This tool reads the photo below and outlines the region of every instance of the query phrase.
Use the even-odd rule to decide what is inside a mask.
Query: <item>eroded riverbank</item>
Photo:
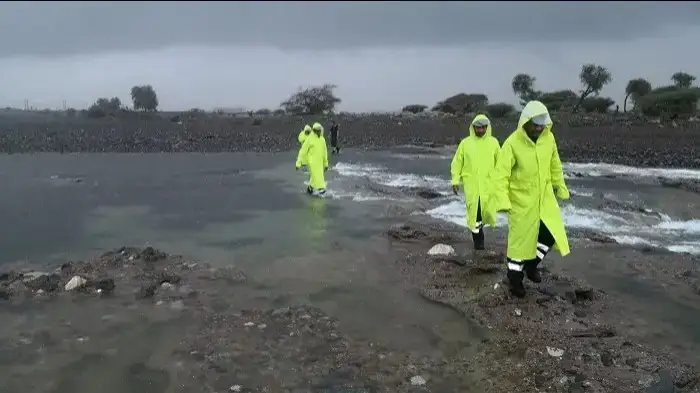
[[[510,297],[501,282],[504,268],[500,252],[468,253],[462,231],[453,227],[416,221],[388,230],[392,251],[374,263],[393,264],[426,300],[446,306],[484,328],[479,339],[440,357],[388,347],[383,342],[350,335],[339,320],[308,304],[278,305],[268,303],[252,308],[238,300],[248,280],[244,272],[234,268],[217,268],[150,249],[121,248],[89,261],[65,263],[43,273],[16,266],[0,276],[4,319],[13,321],[2,328],[2,391],[59,393],[99,389],[104,392],[303,392],[491,392],[516,391],[579,392],[694,392],[700,390],[700,375],[696,372],[698,343],[686,341],[672,348],[669,344],[683,337],[658,337],[654,343],[646,340],[657,322],[652,314],[635,324],[623,311],[630,301],[557,272],[558,266],[545,274],[543,284],[528,287],[529,295],[524,301]],[[662,267],[639,256],[633,266],[646,277],[652,277],[674,296],[695,300],[699,271],[693,260],[678,257],[665,260]],[[436,243],[450,244],[461,252],[451,257],[428,257],[425,252]],[[593,256],[605,251],[590,249]]]

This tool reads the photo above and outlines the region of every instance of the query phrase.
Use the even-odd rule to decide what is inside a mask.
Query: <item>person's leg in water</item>
[[[476,223],[475,228],[471,229],[473,241],[475,251],[476,250],[485,250],[485,240],[484,227],[480,202],[480,198],[479,197],[477,204]]]
[[[536,283],[541,282],[541,276],[537,268],[551,248],[555,244],[555,240],[550,232],[544,223],[540,220],[537,242],[535,258],[524,261],[519,261],[508,258],[508,268],[507,277],[511,288],[511,292],[517,297],[525,297],[525,292],[523,281],[525,274],[532,281]]]

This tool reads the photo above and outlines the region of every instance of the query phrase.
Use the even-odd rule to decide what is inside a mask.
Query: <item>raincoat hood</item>
[[[312,127],[314,131],[320,131],[320,135],[323,135],[324,133],[324,129],[322,125],[320,123],[316,122],[317,123],[314,123]]]
[[[533,101],[529,101],[523,109],[520,116],[518,124],[518,130],[524,133],[523,125],[533,118],[539,118],[545,127],[541,134],[550,133],[553,123],[547,108],[542,102],[534,100]]]
[[[307,132],[308,133],[313,131],[310,125],[306,124],[303,130],[303,132]]]
[[[474,117],[469,127],[469,136],[472,136],[477,137],[475,133],[474,126],[477,123],[485,121],[488,122],[486,132],[482,137],[486,138],[487,137],[491,137],[492,135],[492,126],[490,121],[486,115],[482,114],[479,114]]]

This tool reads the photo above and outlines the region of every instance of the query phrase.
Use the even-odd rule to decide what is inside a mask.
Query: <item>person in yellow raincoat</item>
[[[459,185],[462,184],[465,196],[467,225],[472,233],[474,248],[478,250],[484,250],[485,237],[483,228],[485,224],[495,225],[495,217],[486,209],[482,208],[482,201],[488,197],[488,176],[495,166],[500,146],[498,140],[492,136],[492,126],[487,116],[479,114],[472,121],[469,127],[469,135],[460,142],[451,163],[451,181],[453,192],[457,196],[459,189]]]
[[[325,173],[328,169],[328,155],[326,143],[323,137],[323,126],[319,123],[315,123],[312,127],[313,132],[307,136],[299,151],[296,163],[297,170],[301,168],[302,164],[306,161],[309,173],[309,181],[307,189],[307,193],[320,196],[325,194],[326,190]]]
[[[523,108],[516,130],[506,139],[500,151],[495,170],[491,173],[492,187],[491,207],[496,211],[504,211],[508,213],[509,226],[507,243],[507,277],[513,294],[518,297],[526,296],[523,281],[525,275],[533,282],[541,282],[541,276],[537,268],[551,248],[557,249],[562,256],[571,253],[559,205],[556,199],[567,200],[570,195],[565,183],[562,167],[554,135],[551,130],[553,123],[545,105],[538,101],[531,101]]]
[[[306,124],[305,126],[299,134],[298,139],[300,146],[303,145],[304,142],[308,135],[312,133],[312,128],[310,125]],[[306,173],[306,167],[307,163],[306,162],[302,162],[302,167]]]

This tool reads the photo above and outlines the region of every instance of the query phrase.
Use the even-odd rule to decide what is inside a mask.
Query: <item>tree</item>
[[[280,108],[273,110],[273,115],[278,116],[283,116],[285,113],[286,112],[282,109]]]
[[[541,93],[538,99],[544,104],[545,104],[550,111],[558,111],[564,108],[570,108],[577,104],[579,98],[577,93],[571,90],[560,90],[558,91]]]
[[[628,99],[631,98],[636,107],[636,105],[640,98],[650,93],[652,89],[650,82],[643,78],[637,78],[635,79],[631,79],[628,83],[625,90],[626,95],[623,106],[623,111],[626,112],[627,110],[626,108]]]
[[[639,107],[642,113],[646,116],[657,116],[666,115],[674,117],[681,115],[693,115],[697,110],[698,99],[700,101],[700,88],[681,88],[674,86],[665,86],[653,90],[648,94],[640,98]]]
[[[298,92],[294,94],[288,99],[280,104],[280,107],[288,113],[295,114],[302,114],[317,115],[334,111],[337,104],[341,103],[341,99],[334,95],[334,91],[338,86],[331,84],[326,84],[322,86],[306,88],[307,89],[299,88]]]
[[[151,85],[144,85],[140,86],[136,86],[132,87],[131,92],[132,101],[133,101],[134,110],[148,112],[155,112],[159,104],[158,99],[156,93],[154,89]]]
[[[256,115],[263,116],[268,116],[273,113],[272,112],[271,110],[266,108],[263,108],[256,111],[255,112]]]
[[[484,109],[488,104],[488,97],[484,94],[478,93],[472,94],[460,93],[439,102],[433,109],[434,110],[446,113],[456,113],[462,115],[462,114],[473,113]],[[451,112],[446,111],[451,109]]]
[[[687,73],[683,72],[677,72],[672,75],[671,79],[675,85],[680,88],[690,88],[696,79],[696,77]]]
[[[511,86],[516,96],[520,98],[521,102],[520,103],[524,106],[528,102],[532,100],[538,99],[541,94],[541,92],[535,90],[534,85],[537,79],[527,74],[520,73],[515,76],[511,82]]]
[[[580,81],[584,87],[580,92],[579,103],[574,107],[574,111],[577,111],[585,99],[592,95],[597,96],[605,85],[609,84],[612,80],[612,77],[609,71],[604,67],[593,64],[584,64],[581,69],[579,76]]]
[[[607,113],[609,108],[616,102],[608,97],[588,97],[581,102],[581,107],[588,113]]]
[[[424,112],[427,107],[426,105],[414,104],[412,105],[408,105],[402,108],[402,112],[407,112],[415,114]]]
[[[487,106],[485,109],[488,115],[493,118],[504,118],[511,114],[511,113],[515,112],[515,108],[513,105],[506,103],[495,103]]]
[[[119,112],[122,108],[121,100],[117,97],[112,97],[111,99],[105,98],[99,98],[88,108],[87,113],[87,117],[98,118],[108,116],[112,116]]]

